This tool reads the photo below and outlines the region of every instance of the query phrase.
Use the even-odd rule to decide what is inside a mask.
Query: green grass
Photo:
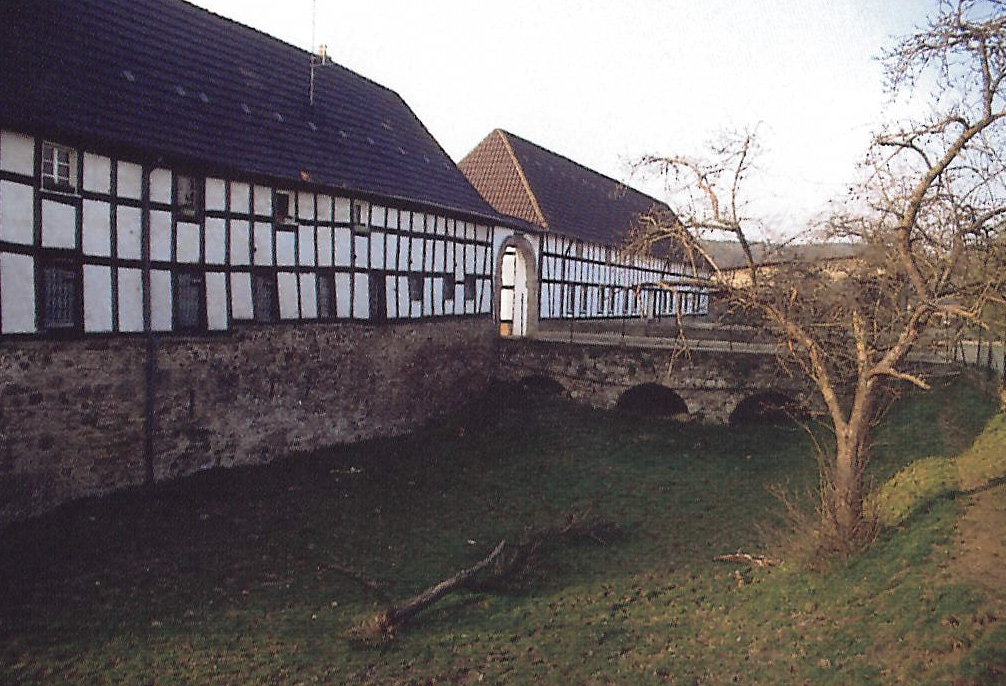
[[[964,505],[953,498],[906,497],[905,513],[869,551],[821,575],[791,563],[765,570],[712,562],[712,555],[740,550],[777,556],[787,516],[768,488],[781,483],[791,493],[808,492],[818,481],[811,442],[797,429],[706,427],[592,411],[555,399],[514,397],[503,391],[462,416],[405,437],[297,456],[277,465],[201,474],[186,481],[74,505],[0,535],[0,683],[247,684],[347,683],[764,684],[950,684],[959,678],[985,680],[1001,659],[1002,625],[987,616],[988,591],[957,579],[948,561],[955,555],[953,532]],[[559,524],[570,514],[612,520],[624,534],[609,543],[579,542],[554,546],[527,577],[491,592],[452,594],[379,649],[360,648],[346,640],[347,631],[377,611],[482,558],[498,541]],[[969,391],[951,388],[902,402],[878,435],[873,476],[882,485],[925,457],[948,458],[969,444],[991,410]],[[381,584],[377,595],[345,571]]]

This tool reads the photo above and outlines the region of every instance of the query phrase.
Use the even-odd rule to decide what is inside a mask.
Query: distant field
[[[993,407],[964,383],[900,402],[877,435],[872,473],[877,506],[886,527],[871,550],[826,572],[810,571],[792,560],[797,551],[784,537],[789,519],[771,490],[786,492],[797,503],[818,484],[812,441],[797,427],[708,427],[587,410],[561,400],[502,389],[460,417],[405,437],[293,457],[282,464],[202,474],[182,482],[67,507],[45,518],[0,532],[0,684],[689,684],[994,684],[1006,679],[1006,589],[983,571],[1003,566],[1006,489],[997,478],[1006,473],[1006,420],[996,417],[972,450],[967,449],[992,416]],[[621,535],[561,541],[543,548],[526,574],[484,590],[449,595],[384,645],[363,648],[346,639],[349,630],[387,606],[484,557],[501,539],[518,540],[534,531],[560,529],[570,518],[616,526]],[[783,558],[783,565],[762,570],[710,560],[713,555],[740,550]]]

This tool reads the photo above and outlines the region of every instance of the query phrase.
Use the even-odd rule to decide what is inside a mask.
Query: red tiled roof
[[[622,245],[638,221],[639,216],[652,210],[671,211],[667,205],[632,188],[506,131],[495,129],[457,165],[472,184],[497,211],[519,218],[548,230],[607,245]]]

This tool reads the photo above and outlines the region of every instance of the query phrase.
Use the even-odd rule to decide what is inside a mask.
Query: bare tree
[[[892,99],[907,98],[927,104],[929,115],[884,128],[877,134],[864,165],[866,179],[822,229],[827,237],[859,245],[858,258],[837,265],[811,261],[789,262],[785,269],[769,269],[765,255],[755,253],[750,238],[757,223],[745,215],[741,191],[757,147],[752,132],[728,137],[713,149],[712,161],[677,156],[647,158],[642,164],[691,189],[691,199],[676,214],[647,216],[634,245],[644,250],[666,241],[692,260],[698,276],[694,281],[717,292],[721,300],[759,322],[779,340],[789,360],[817,386],[836,436],[823,479],[823,539],[845,550],[865,535],[863,472],[869,456],[870,435],[887,388],[901,382],[928,389],[926,378],[910,364],[948,333],[964,326],[987,326],[989,314],[1004,302],[1006,271],[1006,1],[955,0],[942,2],[927,27],[905,38],[883,56]],[[725,235],[737,239],[745,259],[744,278],[718,264],[705,239]]]

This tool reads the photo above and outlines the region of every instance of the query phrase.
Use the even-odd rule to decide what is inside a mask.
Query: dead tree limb
[[[770,558],[760,555],[754,555],[738,552],[737,553],[717,555],[712,558],[713,561],[747,564],[754,567],[762,567],[775,566],[781,563],[781,560]]]
[[[506,545],[505,540],[500,542],[488,556],[469,568],[462,570],[430,587],[419,594],[382,612],[372,621],[354,631],[354,638],[366,642],[390,638],[399,626],[448,594],[464,586],[481,571],[493,564],[502,553]]]

